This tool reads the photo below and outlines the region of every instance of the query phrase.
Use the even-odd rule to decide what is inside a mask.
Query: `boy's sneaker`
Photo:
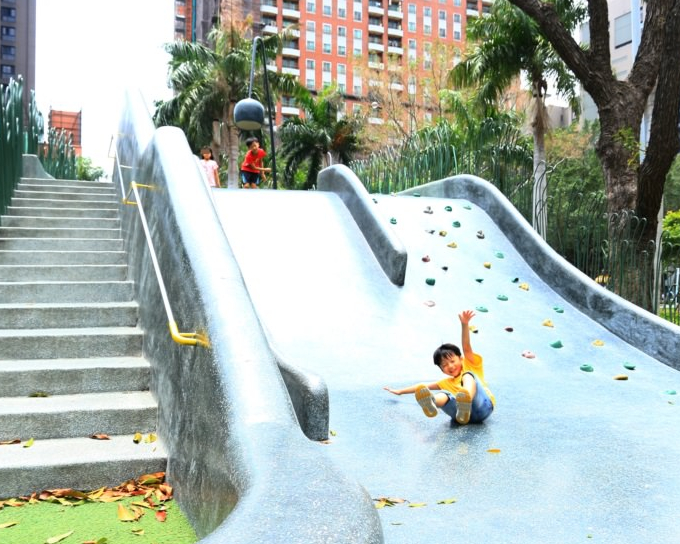
[[[430,391],[425,384],[419,384],[416,388],[415,397],[420,406],[427,417],[435,417],[437,414],[437,408],[435,402],[434,397]]]
[[[464,425],[468,424],[470,419],[471,413],[471,398],[469,392],[466,390],[462,390],[457,393],[455,397],[457,407],[455,419],[460,425]]]

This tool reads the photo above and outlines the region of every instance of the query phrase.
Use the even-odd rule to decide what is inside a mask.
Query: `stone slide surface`
[[[537,276],[485,212],[466,200],[374,195],[377,213],[397,234],[409,252],[405,284],[400,288],[389,281],[342,201],[334,193],[281,191],[213,190],[212,196],[226,235],[234,251],[258,315],[274,349],[289,362],[323,376],[329,388],[331,437],[317,448],[365,487],[378,506],[381,496],[398,500],[380,510],[386,543],[469,542],[565,544],[587,542],[677,544],[680,540],[680,406],[680,373],[650,357],[575,309]],[[382,389],[435,381],[443,376],[432,362],[432,351],[443,342],[460,343],[459,311],[476,309],[472,347],[484,357],[486,378],[498,402],[494,414],[482,425],[457,426],[443,413],[432,419],[426,417],[411,395],[395,396]]]

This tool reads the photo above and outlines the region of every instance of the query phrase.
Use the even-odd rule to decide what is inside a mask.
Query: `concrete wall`
[[[382,527],[368,493],[329,462],[321,446],[307,439],[298,423],[328,408],[323,383],[300,372],[293,364],[280,362],[269,347],[226,238],[216,234],[222,231],[197,165],[181,130],[171,127],[154,130],[140,100],[131,95],[120,123],[117,164],[124,168],[114,170],[114,183],[122,182],[121,193],[126,193],[131,181],[154,186],[139,191],[176,322],[181,332],[202,332],[209,338],[210,347],[176,345],[169,336],[167,318],[136,208],[124,205],[124,231],[129,258],[131,278],[135,280],[140,310],[140,325],[145,331],[144,354],[152,365],[152,389],[159,401],[158,431],[168,447],[167,477],[176,490],[176,499],[204,543],[332,543],[383,542]],[[297,416],[291,397],[296,400],[301,417]]]

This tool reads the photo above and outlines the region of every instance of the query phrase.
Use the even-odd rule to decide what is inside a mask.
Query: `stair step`
[[[130,281],[90,281],[86,282],[52,281],[36,282],[0,282],[0,299],[6,303],[46,303],[113,302],[128,301],[132,300],[134,283]]]
[[[81,328],[27,329],[0,329],[0,359],[9,360],[73,358],[136,356],[141,356],[143,334],[140,328],[134,327],[89,327]]]
[[[116,486],[125,481],[142,475],[166,470],[167,458],[166,448],[160,439],[151,443],[134,443],[132,434],[110,436],[110,440],[96,440],[89,438],[75,438],[36,440],[30,448],[23,448],[21,444],[0,447],[0,498],[27,496],[33,493],[48,489],[69,488],[84,491],[89,491],[105,486]]]
[[[124,249],[124,243],[122,239],[74,238],[53,238],[0,238],[0,250],[18,250],[27,251],[31,250],[46,251],[120,251]]]
[[[72,395],[80,393],[91,393],[125,391],[148,391],[150,376],[150,364],[142,357],[118,357],[111,358],[10,360],[0,360],[0,397],[26,397],[39,393],[51,395]]]
[[[44,228],[30,227],[26,228],[20,227],[3,227],[0,227],[0,238],[18,238],[22,237],[33,238],[87,238],[110,239],[116,239],[120,238],[120,228],[114,228],[107,229],[101,228]]]
[[[123,251],[55,251],[33,250],[0,250],[0,264],[5,265],[57,265],[61,264],[78,265],[117,265],[126,263],[126,253]]]
[[[50,190],[42,191],[16,189],[13,196],[18,199],[29,199],[58,202],[61,201],[71,202],[82,201],[93,201],[115,203],[118,201],[117,195],[113,193],[109,195],[107,194],[100,194],[96,192],[91,192],[79,191],[55,193]]]
[[[35,185],[43,187],[58,186],[62,186],[78,188],[88,187],[97,188],[103,187],[114,188],[114,184],[109,181],[102,182],[98,181],[70,180],[55,179],[49,178],[39,178],[21,177],[19,183],[19,185],[26,183],[30,185]]]
[[[0,223],[3,227],[7,227],[51,229],[56,228],[61,229],[65,228],[74,229],[88,229],[92,228],[101,229],[120,229],[120,221],[118,218],[72,217],[22,216],[5,215],[0,218]]]
[[[156,429],[157,413],[157,403],[149,391],[89,393],[70,395],[58,395],[50,397],[4,397],[0,406],[0,441],[12,440],[18,438],[22,440],[35,439],[86,437],[101,433],[109,435],[152,432]]]
[[[11,200],[11,206],[16,207],[39,207],[62,208],[76,209],[80,208],[89,209],[110,209],[118,205],[118,199],[106,199],[92,198],[88,200],[78,200],[20,197],[15,194]]]
[[[20,303],[14,304],[0,303],[0,329],[63,328],[101,327],[123,326],[128,327],[137,326],[139,305],[134,301],[124,302],[74,303]]]
[[[45,206],[43,207],[29,207],[9,206],[7,209],[7,216],[53,217],[66,217],[73,218],[77,217],[100,218],[106,218],[115,219],[119,217],[119,212],[117,208],[54,208]]]
[[[46,185],[39,183],[34,183],[26,179],[17,184],[17,191],[25,191],[42,192],[52,194],[68,193],[71,194],[85,193],[90,194],[99,194],[109,196],[116,196],[115,188],[110,184],[106,186],[85,185],[63,184],[54,184]]]
[[[52,265],[0,265],[0,282],[25,281],[120,281],[127,279],[127,265]]]

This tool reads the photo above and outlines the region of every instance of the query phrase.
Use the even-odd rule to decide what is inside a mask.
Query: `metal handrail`
[[[200,345],[204,347],[210,347],[209,341],[206,335],[198,332],[188,333],[179,332],[170,304],[167,292],[161,272],[158,260],[150,233],[138,190],[138,188],[144,188],[153,190],[155,186],[142,184],[132,181],[130,183],[130,187],[126,195],[125,193],[122,172],[124,166],[120,164],[117,148],[114,144],[115,157],[122,194],[124,194],[122,202],[127,205],[136,205],[150,254],[168,321],[168,325],[171,337],[176,343],[183,345]],[[129,197],[131,192],[134,193],[134,201],[130,201]],[[133,167],[125,166],[127,168]]]

